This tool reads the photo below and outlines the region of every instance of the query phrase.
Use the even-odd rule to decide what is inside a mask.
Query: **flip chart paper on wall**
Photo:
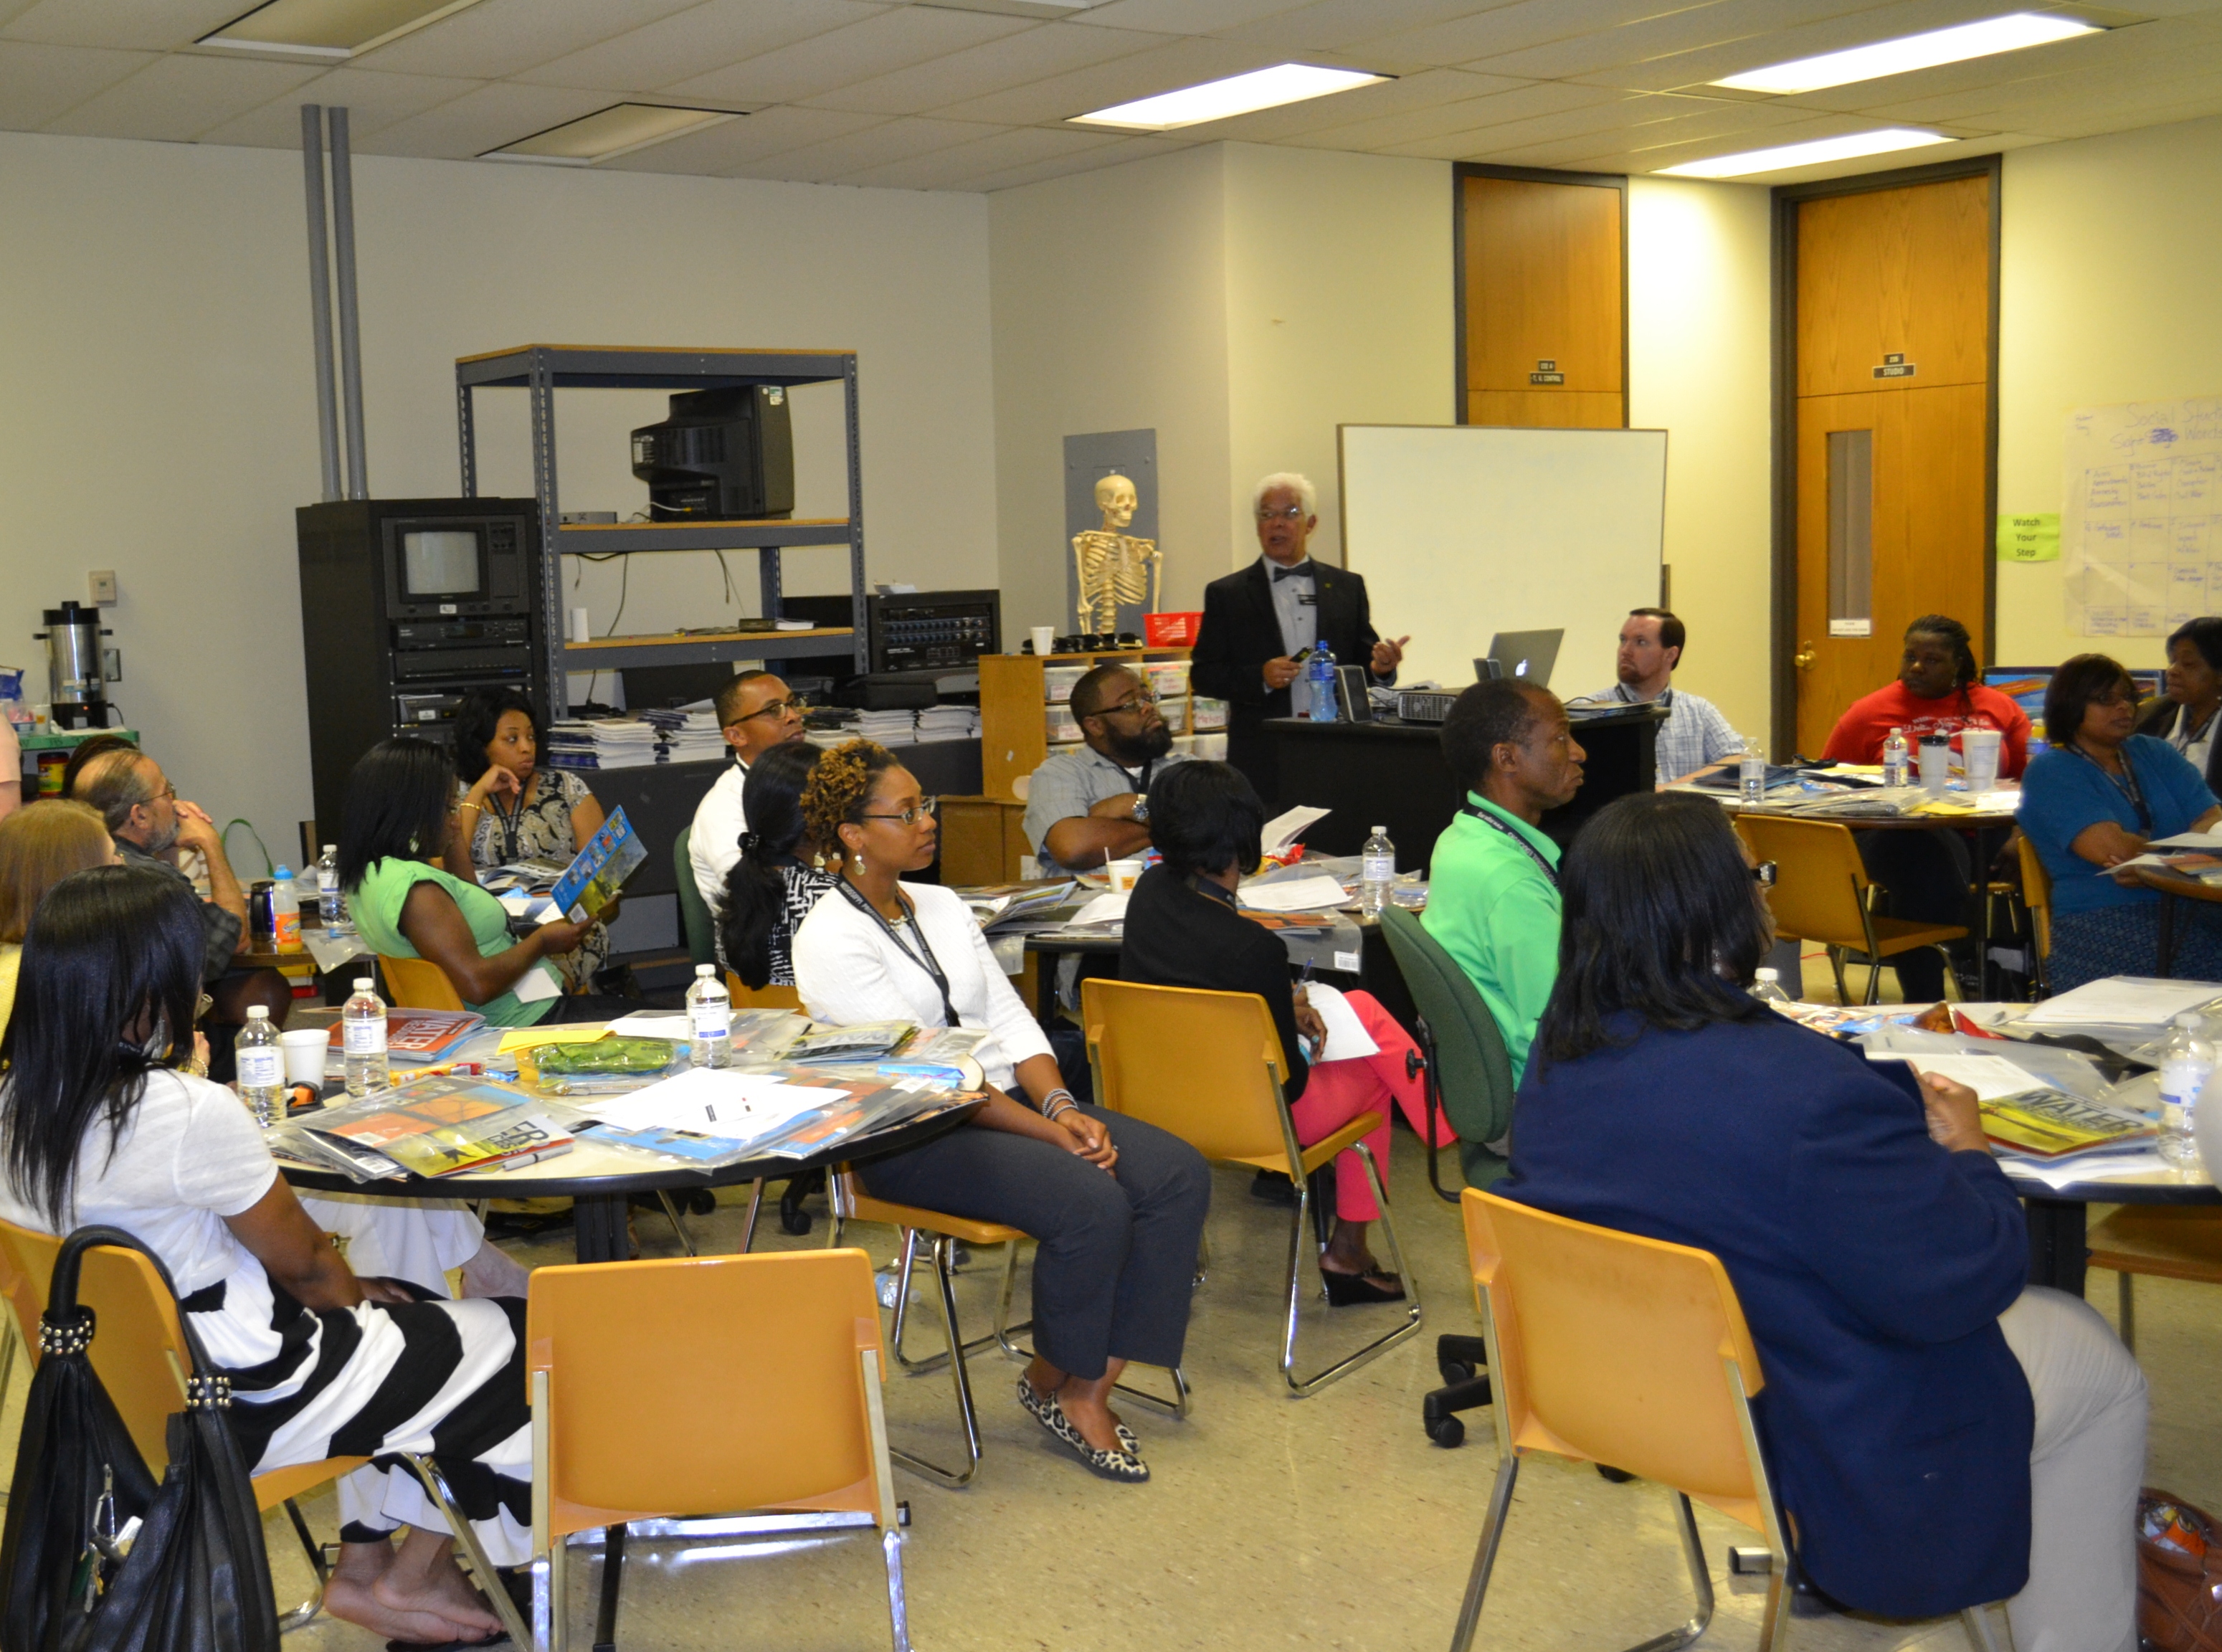
[[[2222,600],[2222,397],[2077,410],[2068,421],[2062,518],[2062,585],[2066,627],[2072,633],[2093,637],[2162,636],[2192,617],[2216,612]]]
[[[1629,609],[1660,604],[1666,440],[1665,430],[1515,429],[1478,426],[1339,426],[1343,540],[1346,566],[1366,580],[1374,628],[1385,637],[1410,634],[1403,682],[1434,678],[1454,688],[1474,682],[1473,663],[1497,632],[1562,627],[1566,633],[1550,685],[1563,699],[1612,685],[1618,631]]]

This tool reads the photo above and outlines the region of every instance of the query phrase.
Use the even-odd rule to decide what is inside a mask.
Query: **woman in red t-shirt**
[[[1898,681],[1855,702],[1838,720],[1822,754],[1824,759],[1866,765],[1880,762],[1882,745],[1892,728],[1901,729],[1915,749],[1923,735],[1955,736],[1964,728],[1996,728],[2001,734],[2000,775],[2018,779],[2026,765],[2030,719],[2013,700],[1982,683],[1967,627],[1949,617],[1929,614],[1907,627]],[[1926,832],[1867,831],[1855,835],[1868,874],[1886,892],[1885,911],[1893,917],[1940,924],[1966,924],[1974,868],[1968,845],[1960,832],[1942,829]],[[1945,961],[1936,950],[1924,948],[1899,955],[1893,964],[1907,1003],[1942,998]]]
[[[1839,719],[1821,755],[1824,760],[1867,765],[1880,763],[1882,746],[1892,727],[1903,730],[1910,744],[1917,746],[1922,735],[1944,734],[1955,737],[1965,727],[1996,729],[2002,734],[1999,775],[2018,779],[2026,765],[2031,721],[2014,700],[1981,683],[1968,632],[1960,622],[1938,614],[1917,619],[1906,630],[1899,675],[1895,682],[1855,701]]]

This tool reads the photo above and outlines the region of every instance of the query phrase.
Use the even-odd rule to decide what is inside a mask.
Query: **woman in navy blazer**
[[[2027,1235],[2018,1200],[1985,1146],[1971,1091],[1863,1053],[1773,1014],[1747,992],[1773,933],[1748,861],[1717,804],[1668,792],[1617,799],[1584,828],[1560,869],[1565,911],[1560,972],[1515,1109],[1507,1197],[1573,1218],[1713,1252],[1736,1287],[1767,1379],[1754,1407],[1779,1495],[1793,1520],[1800,1565],[1817,1587],[1847,1605],[1892,1616],[1934,1616],[2010,1596],[2014,1638],[2024,1652],[2117,1652],[2134,1645],[2134,1503],[2144,1459],[2144,1391],[2136,1364],[2087,1303],[2025,1285]]]

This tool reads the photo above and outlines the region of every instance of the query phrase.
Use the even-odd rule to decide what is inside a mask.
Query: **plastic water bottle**
[[[1902,728],[1893,726],[1882,747],[1883,782],[1888,787],[1905,787],[1911,782],[1911,750]]]
[[[285,1090],[282,1051],[278,1029],[270,1022],[267,1008],[260,1004],[249,1007],[247,1021],[234,1042],[239,1095],[260,1128],[267,1129],[282,1117]]]
[[[1746,805],[1758,805],[1763,803],[1767,788],[1767,758],[1757,739],[1746,739],[1739,765],[1740,790],[1742,800]]]
[[[2157,1146],[2163,1161],[2178,1169],[2197,1169],[2201,1160],[2194,1130],[2198,1098],[2215,1065],[2214,1048],[2197,1035],[2200,1016],[2194,1011],[2177,1015],[2159,1057],[2161,1115]]]
[[[1384,826],[1374,826],[1361,853],[1360,910],[1365,914],[1377,916],[1389,902],[1390,889],[1396,879],[1395,850]]]
[[[328,934],[337,933],[346,920],[336,859],[336,845],[323,845],[323,853],[315,868],[320,918]]]
[[[1330,650],[1322,644],[1316,646],[1305,664],[1306,675],[1310,689],[1311,720],[1321,722],[1334,721],[1339,719],[1334,658]]]
[[[696,978],[686,996],[691,1033],[690,1059],[696,1069],[724,1068],[729,1063],[731,1010],[730,996],[714,964],[696,965]]]
[[[1750,990],[1750,996],[1771,1006],[1786,1006],[1794,1002],[1779,983],[1779,971],[1773,967],[1760,967],[1754,970],[1754,983]]]
[[[387,1008],[373,989],[373,977],[364,977],[354,979],[354,993],[342,1009],[345,1090],[350,1096],[360,1096],[390,1084],[387,1040]]]
[[[301,911],[293,875],[290,868],[282,864],[274,869],[272,897],[273,912],[273,950],[279,952],[297,952],[304,950],[301,933]]]

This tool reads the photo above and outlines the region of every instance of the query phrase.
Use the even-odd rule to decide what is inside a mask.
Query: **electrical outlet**
[[[93,570],[88,575],[90,603],[95,606],[115,605],[117,600],[117,583],[115,570]]]

